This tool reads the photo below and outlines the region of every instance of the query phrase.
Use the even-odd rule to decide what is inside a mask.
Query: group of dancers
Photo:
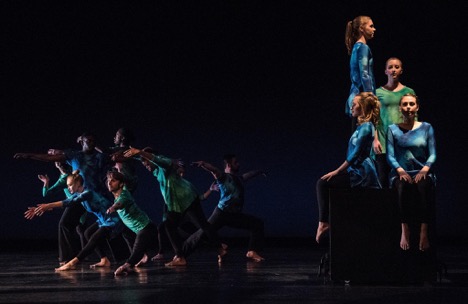
[[[160,250],[162,236],[167,236],[174,252],[173,258],[164,265],[172,267],[186,265],[188,256],[203,242],[207,243],[217,251],[217,261],[221,263],[229,248],[219,240],[217,231],[224,226],[251,231],[246,257],[257,262],[264,260],[260,253],[263,247],[264,225],[262,219],[243,213],[244,197],[244,181],[266,173],[260,170],[239,174],[239,161],[235,155],[225,155],[224,168],[220,169],[205,161],[196,161],[192,165],[210,172],[215,181],[206,194],[201,194],[184,176],[184,163],[160,154],[149,147],[142,149],[131,147],[133,136],[129,129],[122,128],[117,131],[114,140],[115,146],[110,148],[98,147],[94,134],[84,133],[77,139],[83,149],[51,150],[44,154],[26,153],[16,153],[15,158],[55,162],[61,173],[60,179],[50,188],[47,175],[38,176],[44,182],[44,196],[54,189],[63,189],[66,196],[63,200],[29,207],[24,216],[29,219],[42,215],[47,211],[59,207],[64,209],[59,225],[59,272],[72,269],[94,250],[101,259],[90,267],[107,267],[111,265],[105,249],[108,239],[121,234],[129,245],[130,257],[115,272],[115,276],[133,272],[136,267],[149,261],[148,251],[157,241]],[[397,190],[401,224],[400,246],[404,251],[411,248],[409,223],[419,222],[418,250],[424,251],[430,248],[428,226],[433,216],[435,177],[432,167],[436,159],[435,137],[432,125],[418,118],[420,102],[414,91],[399,81],[403,71],[402,61],[394,56],[385,62],[386,85],[376,88],[373,70],[373,56],[367,42],[374,37],[376,29],[371,18],[367,16],[359,16],[346,24],[345,43],[350,57],[351,87],[345,108],[345,114],[351,117],[352,131],[345,161],[336,169],[320,177],[315,185],[319,212],[319,222],[315,238],[318,243],[329,229],[328,190],[332,188],[360,187],[365,188],[393,188]],[[138,205],[133,196],[138,183],[135,167],[135,161],[139,162],[153,174],[157,181],[164,200],[164,218],[157,226]],[[219,202],[210,217],[206,219],[200,203],[212,191],[219,191]],[[193,231],[184,239],[179,231],[185,218],[199,230]],[[92,213],[96,222],[85,228],[86,216]],[[81,236],[80,249],[76,248],[76,234]],[[161,251],[152,260],[164,258]],[[66,169],[63,164],[68,164],[71,169]]]
[[[134,139],[132,132],[125,128],[119,128],[114,138],[115,146],[108,148],[99,147],[93,134],[85,133],[78,137],[78,141],[81,145],[81,150],[68,149],[62,150],[51,149],[46,153],[15,153],[14,159],[31,159],[54,162],[62,174],[53,186],[49,186],[49,178],[45,175],[38,176],[43,183],[43,196],[59,189],[64,190],[65,198],[54,202],[28,207],[24,215],[26,219],[32,219],[56,208],[63,208],[58,230],[59,264],[55,271],[67,271],[73,269],[94,251],[101,259],[89,267],[111,267],[108,250],[109,240],[119,235],[123,237],[128,246],[130,254],[125,263],[115,270],[114,275],[124,275],[134,272],[136,267],[143,265],[150,260],[148,252],[155,247],[159,251],[151,260],[163,260],[163,238],[167,237],[175,254],[164,266],[175,267],[188,265],[186,259],[201,244],[207,244],[217,250],[217,261],[221,264],[228,251],[228,246],[220,241],[217,231],[225,226],[250,231],[250,237],[246,257],[256,262],[265,260],[260,254],[264,244],[264,225],[263,220],[243,212],[244,198],[244,183],[255,176],[266,175],[262,170],[254,170],[243,174],[239,174],[240,164],[235,154],[224,155],[224,168],[220,169],[205,161],[193,162],[192,166],[201,168],[211,173],[214,181],[207,193],[200,194],[193,184],[184,177],[185,165],[181,160],[169,158],[156,152],[151,148],[138,149],[130,145]],[[140,162],[156,178],[164,201],[164,212],[162,221],[157,225],[152,221],[146,212],[139,207],[133,196],[138,184],[135,165]],[[219,201],[210,217],[206,219],[200,201],[206,199],[211,191],[219,191]],[[183,234],[183,224],[188,221],[192,225],[187,236]]]
[[[376,30],[372,19],[367,16],[358,16],[346,24],[345,42],[350,58],[351,87],[344,112],[352,118],[352,134],[349,141],[346,159],[338,168],[322,176],[316,183],[316,190],[319,213],[319,221],[316,233],[316,241],[320,242],[330,227],[329,220],[328,190],[332,188],[394,188],[397,192],[401,229],[400,248],[408,251],[412,245],[410,239],[410,227],[414,223],[419,225],[417,249],[424,252],[430,248],[428,227],[434,216],[436,177],[432,169],[436,156],[434,129],[430,123],[422,121],[418,116],[420,102],[414,90],[402,84],[399,79],[403,72],[403,65],[401,60],[395,57],[389,58],[385,65],[385,73],[388,79],[386,84],[376,89],[373,68],[373,56],[367,42],[373,38]]]

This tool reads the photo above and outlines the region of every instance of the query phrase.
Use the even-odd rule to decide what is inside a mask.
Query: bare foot
[[[144,254],[144,255],[140,261],[134,266],[137,267],[138,267],[147,263],[149,258],[148,258],[147,254]]]
[[[222,263],[223,258],[227,255],[228,251],[227,250],[228,246],[226,244],[222,243],[220,248],[218,250],[218,263]]]
[[[319,243],[320,239],[320,238],[323,234],[325,232],[329,229],[329,224],[325,222],[319,222],[319,223],[316,234],[316,242]]]
[[[405,250],[409,250],[410,249],[409,236],[410,232],[409,231],[408,224],[404,223],[401,224],[402,232],[401,236],[400,245],[401,249]]]
[[[90,265],[90,268],[105,267],[110,267],[111,265],[111,264],[110,260],[106,257],[102,258],[101,258],[100,262]]]
[[[170,267],[181,266],[185,266],[187,263],[185,259],[186,258],[175,256],[171,262],[165,263],[165,266]]]
[[[260,256],[257,252],[253,251],[248,251],[246,255],[246,257],[250,258],[251,259],[256,262],[260,262],[265,260],[264,258]]]
[[[164,255],[161,253],[156,254],[153,258],[152,256],[151,261],[160,261],[164,259]]]
[[[134,270],[129,263],[126,263],[121,266],[117,268],[117,269],[114,273],[115,276],[128,275],[130,273],[134,272]]]
[[[425,223],[421,224],[420,238],[419,245],[419,250],[424,251],[428,249],[429,249],[430,245],[427,232],[427,224],[423,224]]]
[[[55,271],[66,271],[71,270],[76,268],[76,263],[77,265],[79,261],[78,258],[73,258],[72,260],[66,263],[58,268],[55,268]]]

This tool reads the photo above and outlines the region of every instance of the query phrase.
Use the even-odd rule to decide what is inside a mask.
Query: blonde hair
[[[80,170],[75,170],[70,174],[68,175],[67,180],[67,184],[75,184],[77,182],[81,184],[82,186],[84,181],[82,176],[80,174]]]
[[[348,55],[351,55],[353,47],[357,40],[361,37],[360,28],[360,27],[364,25],[372,19],[368,16],[359,16],[348,22],[346,26],[345,37],[345,44],[348,51]]]
[[[357,119],[357,123],[358,125],[362,124],[366,122],[371,122],[376,127],[380,122],[380,103],[377,97],[373,93],[369,92],[362,92],[356,96],[359,96],[358,102],[361,108],[361,115]]]

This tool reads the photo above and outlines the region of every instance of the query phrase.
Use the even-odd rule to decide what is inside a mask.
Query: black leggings
[[[432,218],[433,211],[435,200],[435,192],[433,180],[428,175],[426,178],[421,180],[417,183],[409,183],[398,178],[394,179],[393,185],[396,189],[398,194],[398,201],[400,212],[400,217],[401,223],[417,222],[420,223],[429,223]]]
[[[187,216],[193,224],[206,233],[211,243],[219,248],[221,244],[216,233],[206,219],[198,198],[182,213],[172,212],[168,212],[166,221],[165,222],[165,226],[167,234],[176,255],[180,257],[184,257],[183,241],[178,229],[184,218]]]
[[[316,186],[316,191],[319,213],[319,221],[329,223],[329,189],[338,188],[344,188],[342,189],[350,188],[350,178],[348,172],[344,172],[339,174],[332,177],[329,181],[323,180],[320,177],[317,181]]]
[[[97,254],[101,258],[107,257],[106,251],[107,245],[107,240],[110,236],[112,232],[112,227],[99,227],[97,223],[93,223],[90,227],[86,229],[85,233],[84,233],[87,240],[86,246],[78,253],[76,257],[81,261],[93,252],[93,249]]]

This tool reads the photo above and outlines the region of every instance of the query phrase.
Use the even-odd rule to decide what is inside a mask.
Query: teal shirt
[[[55,193],[58,191],[63,190],[67,198],[68,198],[72,195],[71,194],[68,190],[67,184],[67,180],[68,174],[62,174],[59,178],[55,183],[55,184],[50,187],[43,187],[42,191],[43,197],[45,197],[49,194]]]
[[[389,126],[393,124],[397,124],[402,122],[402,116],[399,110],[399,103],[402,97],[403,96],[408,93],[412,93],[415,94],[414,90],[406,86],[400,90],[395,92],[387,90],[383,87],[379,87],[376,91],[376,95],[379,100],[381,105],[380,112],[380,122],[377,127],[378,137],[382,147],[382,153],[385,154],[386,153],[387,131]],[[374,152],[372,151],[373,158],[375,158]]]
[[[148,216],[145,212],[141,210],[135,202],[133,197],[129,191],[124,189],[119,196],[115,199],[114,203],[118,203],[122,204],[122,208],[117,210],[118,215],[124,224],[131,230],[136,233],[137,233],[146,227],[150,222],[150,220]]]
[[[160,189],[169,212],[175,212],[182,213],[195,201],[198,196],[198,193],[195,187],[188,181],[180,176],[177,172],[172,163],[172,159],[159,155],[153,155],[152,163],[154,163],[157,167],[153,172],[153,174],[157,179],[160,185]]]

